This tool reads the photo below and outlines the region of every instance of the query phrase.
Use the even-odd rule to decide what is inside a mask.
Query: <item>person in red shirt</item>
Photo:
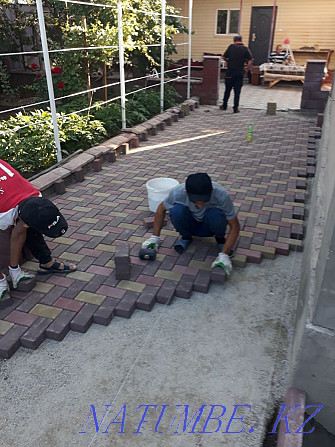
[[[26,245],[40,264],[37,274],[63,273],[62,274],[73,272],[77,269],[75,265],[57,261],[51,256],[51,252],[44,239],[43,235],[53,238],[59,237],[65,233],[68,227],[65,219],[55,205],[49,200],[41,196],[40,192],[7,163],[0,159],[0,231],[13,226],[10,242],[10,257],[9,274],[15,289],[21,281],[33,278],[31,274],[20,269],[19,262],[23,246]],[[0,302],[8,292],[9,294],[9,286],[5,275],[0,270]]]

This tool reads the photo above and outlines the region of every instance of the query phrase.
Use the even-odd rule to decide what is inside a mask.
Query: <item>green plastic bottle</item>
[[[247,142],[251,142],[253,138],[253,131],[252,124],[250,123],[248,128],[246,140]]]

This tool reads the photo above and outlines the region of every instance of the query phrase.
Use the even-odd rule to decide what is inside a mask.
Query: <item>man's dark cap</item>
[[[58,209],[50,200],[42,197],[31,197],[19,203],[19,216],[23,221],[26,224],[30,227],[41,232],[46,236],[53,238],[56,238],[64,235],[68,228],[67,222]]]
[[[190,201],[194,203],[199,202],[209,202],[213,189],[211,180],[207,173],[194,173],[196,174],[191,174],[187,177],[185,185],[188,196]]]

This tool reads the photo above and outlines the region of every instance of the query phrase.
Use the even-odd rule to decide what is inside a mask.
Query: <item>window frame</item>
[[[216,10],[216,14],[215,31],[215,36],[223,36],[236,35],[238,34],[238,30],[237,32],[230,32],[230,27],[231,11],[236,11],[240,12],[240,9],[238,8],[221,8]],[[224,33],[217,33],[219,11],[227,11],[227,21],[226,30],[226,32],[228,27],[228,32]]]

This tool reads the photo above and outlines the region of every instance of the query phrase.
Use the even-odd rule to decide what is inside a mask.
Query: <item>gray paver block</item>
[[[129,244],[117,244],[115,250],[115,255],[114,259],[115,263],[115,275],[117,280],[130,280],[131,267],[130,250]]]

